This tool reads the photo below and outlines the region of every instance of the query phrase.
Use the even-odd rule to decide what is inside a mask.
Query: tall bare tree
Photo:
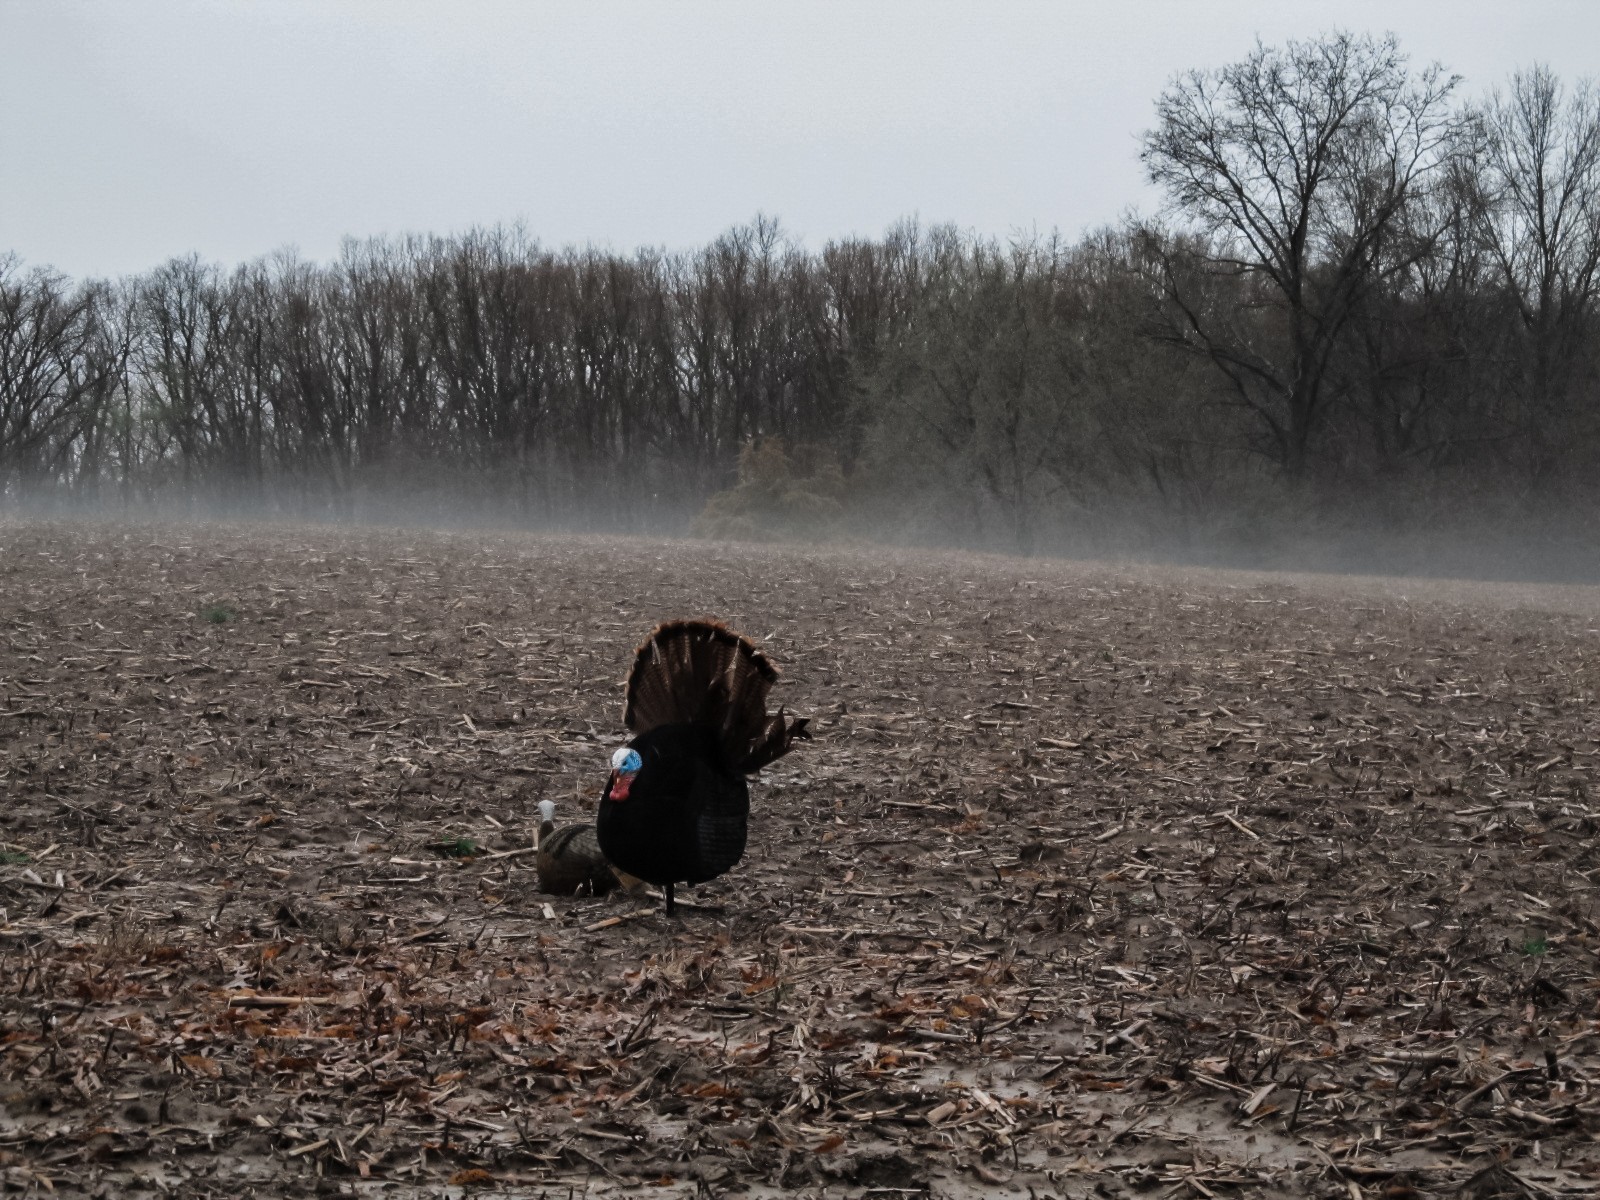
[[[1546,469],[1570,442],[1573,389],[1586,379],[1592,381],[1600,360],[1595,351],[1596,302],[1600,295],[1600,94],[1591,83],[1580,84],[1568,95],[1549,69],[1541,66],[1514,76],[1508,93],[1493,95],[1485,115],[1488,148],[1483,229],[1485,240],[1520,324],[1519,369],[1513,381],[1536,456],[1536,469]]]
[[[1016,548],[1026,555],[1036,551],[1039,516],[1045,500],[1069,486],[1084,416],[1082,350],[1072,329],[1077,297],[1067,285],[1060,247],[1025,240],[1008,247],[979,242],[968,244],[951,229],[939,229],[929,236],[919,310],[883,363],[878,382],[883,408],[885,454],[927,459],[948,492],[961,485],[972,486],[981,529],[984,503],[997,509]]]
[[[0,255],[0,499],[15,485],[55,479],[67,466],[85,426],[94,418],[93,400],[98,395],[110,366],[92,352],[99,332],[94,289],[72,287],[64,277],[43,268],[24,272],[14,257]]]
[[[1382,253],[1404,206],[1449,157],[1454,119],[1446,103],[1458,80],[1434,65],[1414,76],[1394,40],[1339,33],[1278,48],[1261,46],[1239,63],[1180,76],[1158,99],[1156,127],[1145,135],[1142,157],[1151,180],[1166,190],[1172,214],[1195,224],[1207,237],[1203,254],[1170,262],[1164,279],[1172,340],[1209,357],[1230,381],[1238,402],[1255,413],[1268,435],[1267,450],[1291,476],[1305,471],[1315,429],[1328,401],[1329,367],[1341,330],[1366,288],[1409,256]],[[1411,253],[1427,253],[1425,239]]]

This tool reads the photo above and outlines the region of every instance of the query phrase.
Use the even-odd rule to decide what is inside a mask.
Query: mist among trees
[[[1307,536],[1336,547],[1329,565],[1422,566],[1439,531],[1537,526],[1563,546],[1600,544],[1600,93],[1535,67],[1475,99],[1440,68],[1416,68],[1391,40],[1339,34],[1255,51],[1221,70],[1183,74],[1158,98],[1141,159],[1170,202],[1161,214],[1084,235],[995,238],[907,223],[881,237],[804,249],[764,216],[689,254],[549,249],[518,229],[347,243],[337,262],[313,265],[285,253],[230,269],[186,257],[132,279],[80,282],[0,257],[0,502],[140,512],[430,521],[446,519],[745,537],[873,536],[1035,553],[1128,551],[1248,559]],[[1371,549],[1386,538],[1400,557],[1381,563]]]

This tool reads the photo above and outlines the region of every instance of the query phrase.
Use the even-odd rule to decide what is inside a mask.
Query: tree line
[[[1034,552],[1136,524],[1180,541],[1332,509],[1419,527],[1470,504],[1592,506],[1600,434],[1600,94],[1534,67],[1477,101],[1438,67],[1415,69],[1392,40],[1335,33],[1178,77],[1159,98],[1141,158],[1169,202],[1157,219],[1131,219],[1080,237],[993,237],[905,223],[877,239],[845,239],[807,250],[764,216],[686,254],[546,248],[516,228],[347,243],[337,261],[316,265],[284,253],[228,270],[190,256],[127,280],[78,282],[0,258],[0,499],[342,518],[463,512],[498,520],[636,530],[699,529],[745,536],[818,536],[866,528]]]

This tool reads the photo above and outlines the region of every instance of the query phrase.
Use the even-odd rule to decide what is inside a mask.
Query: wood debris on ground
[[[251,526],[119,525],[0,521],[0,1185],[42,1195],[814,1195],[1591,1195],[1600,1185],[1600,972],[1596,965],[1598,590],[1273,576],[882,550],[759,547],[601,538]],[[530,854],[540,798],[581,820],[621,739],[620,682],[633,646],[658,620],[701,614],[750,632],[786,671],[773,699],[812,719],[816,737],[754,783],[751,849],[736,871],[694,891],[672,921],[641,896],[539,896]]]

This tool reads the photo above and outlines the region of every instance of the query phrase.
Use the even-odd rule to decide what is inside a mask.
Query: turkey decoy
[[[540,802],[541,822],[536,863],[540,892],[568,896],[578,894],[606,894],[622,883],[601,850],[594,826],[586,824],[570,825],[558,830],[554,826],[554,802],[547,800]]]

